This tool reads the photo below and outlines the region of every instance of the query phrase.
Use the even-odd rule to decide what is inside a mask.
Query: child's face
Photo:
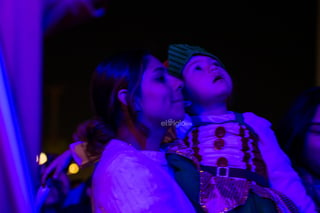
[[[231,78],[227,72],[218,61],[210,57],[206,56],[193,56],[186,65],[183,71],[183,77],[185,85],[185,89],[187,98],[193,101],[197,101],[201,104],[202,103],[212,102],[213,100],[222,101],[226,101],[231,94],[232,90],[232,82]]]

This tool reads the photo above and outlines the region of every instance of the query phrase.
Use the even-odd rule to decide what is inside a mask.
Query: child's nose
[[[218,71],[219,69],[219,67],[214,65],[210,65],[207,70],[208,70],[209,73],[214,73]]]

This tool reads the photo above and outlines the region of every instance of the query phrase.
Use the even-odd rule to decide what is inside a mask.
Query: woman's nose
[[[176,90],[182,90],[184,86],[184,84],[182,80],[174,76],[169,75],[169,78],[170,86]]]

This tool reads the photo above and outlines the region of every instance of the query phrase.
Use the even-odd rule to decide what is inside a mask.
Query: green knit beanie
[[[208,56],[216,60],[224,67],[224,66],[218,57],[208,52],[204,49],[198,46],[193,46],[186,44],[171,44],[170,46],[169,44],[168,55],[168,62],[169,68],[168,66],[168,71],[170,74],[180,78],[182,77],[182,72],[185,66],[192,56],[197,55],[201,55]]]

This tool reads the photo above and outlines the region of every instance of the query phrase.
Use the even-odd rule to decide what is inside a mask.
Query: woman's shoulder
[[[122,144],[118,141],[113,141],[106,148],[101,159],[98,163],[95,169],[93,176],[93,185],[101,187],[105,186],[110,189],[114,187],[129,187],[136,188],[141,185],[146,184],[152,180],[156,180],[160,183],[163,183],[168,180],[166,172],[160,165],[162,161],[157,163],[156,161],[152,160],[153,156],[157,161],[160,156],[153,153],[147,153],[137,150],[133,147],[127,144]],[[120,179],[123,183],[118,183]],[[101,193],[105,193],[102,190]]]
[[[103,152],[99,162],[98,163],[95,170],[95,173],[106,173],[119,171],[125,169],[127,169],[134,166],[134,165],[141,164],[141,153],[133,147],[125,142],[120,140],[114,139],[108,143]]]

